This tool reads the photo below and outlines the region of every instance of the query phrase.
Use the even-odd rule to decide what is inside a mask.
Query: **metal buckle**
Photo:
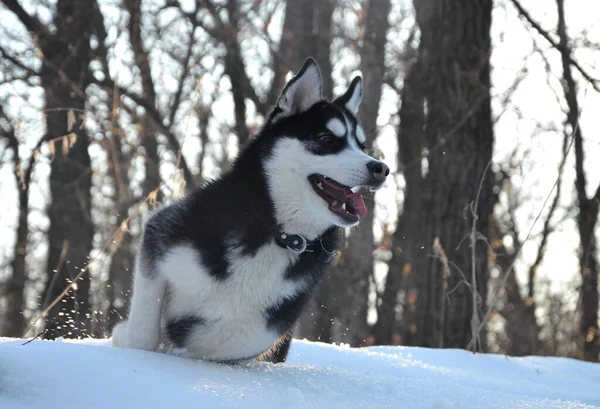
[[[281,241],[285,246],[288,249],[295,252],[300,253],[304,252],[307,247],[307,240],[303,236],[297,235],[288,235],[282,232],[279,237]]]

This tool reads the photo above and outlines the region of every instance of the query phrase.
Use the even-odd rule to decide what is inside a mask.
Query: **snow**
[[[475,355],[466,351],[400,347],[371,347],[358,349],[294,340],[287,363],[276,365],[266,363],[232,366],[198,361],[175,355],[110,347],[108,340],[86,340],[34,341],[25,345],[23,340],[0,338],[0,409],[45,408],[125,409],[178,408],[403,408],[437,409],[488,408],[600,408],[600,364],[592,364],[569,359],[536,357],[516,358],[487,354]]]

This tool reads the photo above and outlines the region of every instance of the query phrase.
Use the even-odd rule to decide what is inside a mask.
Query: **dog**
[[[367,211],[359,189],[378,190],[390,172],[385,164],[364,153],[365,134],[356,117],[362,95],[362,78],[355,77],[344,94],[331,102],[323,99],[321,72],[316,62],[309,57],[298,72],[284,87],[263,127],[239,155],[230,171],[188,196],[156,211],[146,220],[141,245],[136,258],[132,298],[128,319],[115,327],[112,336],[113,346],[155,351],[162,340],[187,351],[191,357],[217,362],[235,363],[259,360],[278,363],[286,360],[295,325],[312,292],[335,253],[340,229],[356,226]]]

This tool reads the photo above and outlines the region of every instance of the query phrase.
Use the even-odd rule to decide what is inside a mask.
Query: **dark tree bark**
[[[246,125],[246,98],[250,99],[255,105],[258,112],[265,116],[270,108],[257,95],[247,75],[238,36],[241,28],[241,19],[239,3],[237,0],[228,0],[225,6],[228,16],[228,21],[223,20],[219,13],[218,6],[211,1],[207,1],[202,4],[210,14],[213,20],[214,28],[208,27],[195,17],[192,22],[201,27],[216,40],[224,44],[226,49],[224,61],[225,73],[230,80],[234,106],[235,123],[234,129],[240,148],[244,147],[249,141],[250,133]]]
[[[314,57],[320,67],[323,79],[323,93],[325,98],[332,99],[333,87],[331,79],[332,68],[330,58],[330,48],[332,41],[332,17],[337,0],[288,0],[286,6],[283,27],[278,51],[273,54],[273,61],[274,77],[267,98],[266,106],[270,107],[274,105],[279,94],[285,84],[285,77],[288,72],[298,70],[308,57]]]
[[[586,192],[587,181],[584,169],[584,155],[582,131],[579,125],[579,115],[580,109],[577,98],[577,87],[571,71],[571,52],[565,19],[564,0],[557,0],[558,12],[558,30],[559,41],[558,48],[561,54],[563,73],[563,83],[565,98],[568,106],[567,119],[574,137],[576,179],[575,184],[579,212],[577,222],[580,241],[579,266],[582,279],[581,290],[581,316],[580,329],[583,340],[583,349],[582,358],[587,361],[596,362],[600,359],[600,330],[598,324],[598,308],[599,304],[598,283],[598,249],[595,234],[595,228],[597,224],[600,204],[600,185],[596,190],[594,196],[589,198]]]
[[[380,345],[387,345],[395,343],[394,336],[400,336],[400,327],[397,322],[398,297],[404,275],[410,275],[411,265],[409,255],[415,252],[416,248],[409,248],[409,244],[418,245],[415,241],[406,241],[406,232],[413,232],[418,230],[419,219],[415,216],[420,212],[421,194],[421,181],[420,156],[424,141],[423,126],[424,128],[423,93],[420,76],[421,68],[418,61],[414,59],[407,67],[401,98],[401,105],[399,113],[400,123],[398,134],[398,160],[399,168],[404,167],[405,188],[403,210],[399,216],[397,228],[392,238],[392,257],[390,261],[384,289],[378,309],[378,319],[375,329],[375,342]],[[414,311],[413,303],[406,303],[403,315],[410,321],[409,317]],[[397,340],[402,344],[402,339]]]
[[[110,100],[108,107],[111,113],[111,121],[105,132],[108,137],[108,143],[104,145],[108,155],[108,172],[114,187],[114,209],[116,220],[114,227],[116,233],[113,241],[110,245],[111,259],[109,266],[106,296],[108,307],[103,316],[95,315],[93,322],[93,337],[103,337],[110,333],[113,327],[125,314],[128,309],[131,281],[131,270],[134,257],[133,240],[129,229],[121,229],[123,222],[127,219],[129,208],[132,202],[132,194],[130,189],[129,170],[130,157],[124,154],[122,142],[124,135],[119,123],[120,93],[113,87],[105,87]],[[104,18],[96,1],[94,0],[94,25],[99,42],[93,57],[101,63],[104,76],[113,82],[108,65],[108,51],[105,44],[107,36],[104,23]],[[146,157],[146,174],[149,168],[159,170],[156,162],[150,164]],[[154,180],[150,177],[150,186],[158,186],[158,180]]]
[[[421,33],[419,52],[420,88],[424,100],[425,124],[423,138],[409,143],[409,163],[402,163],[406,173],[414,170],[406,179],[406,206],[400,217],[399,233],[395,235],[394,250],[400,249],[411,265],[402,267],[406,277],[402,285],[405,300],[403,308],[403,344],[435,347],[466,348],[472,337],[471,324],[474,313],[473,297],[468,285],[462,284],[463,276],[471,283],[474,266],[478,298],[475,302],[485,305],[488,274],[487,245],[480,241],[476,242],[473,267],[470,239],[472,224],[483,237],[489,236],[489,221],[493,206],[491,173],[486,171],[492,155],[493,137],[490,102],[490,30],[492,2],[468,0],[453,1],[441,0],[414,1],[417,20]],[[450,263],[451,275],[445,283],[442,263],[434,255],[432,245],[437,237]],[[441,305],[446,302],[446,288],[452,291],[449,304]],[[426,153],[422,171],[420,153]],[[470,209],[477,200],[474,219]],[[393,263],[391,267],[398,268],[404,263]],[[400,137],[413,135],[400,131]],[[419,152],[422,145],[428,150]]]
[[[503,308],[499,311],[506,321],[504,329],[508,343],[506,353],[512,356],[525,356],[547,354],[549,350],[556,350],[546,342],[542,342],[540,335],[541,329],[537,321],[535,295],[535,279],[536,273],[545,255],[549,236],[553,230],[551,223],[553,217],[558,207],[562,189],[562,175],[568,155],[569,138],[566,134],[563,140],[562,153],[563,157],[558,169],[558,177],[553,201],[545,218],[535,260],[529,268],[526,296],[524,298],[515,273],[515,259],[521,251],[523,244],[520,239],[515,218],[515,210],[509,202],[508,221],[503,224],[508,227],[506,233],[500,228],[499,219],[495,217],[491,229],[491,236],[492,249],[495,253],[494,264],[500,271],[500,277],[506,276],[505,287],[506,301]],[[505,191],[504,182],[509,181],[510,177],[506,171],[500,170],[496,192]],[[513,242],[512,251],[505,248],[503,238],[506,234]],[[495,204],[499,199],[499,193],[494,194]]]
[[[499,312],[504,318],[506,322],[504,328],[508,342],[505,353],[511,356],[528,356],[542,353],[542,345],[539,338],[540,329],[535,314],[536,306],[533,299],[533,295],[524,298],[521,294],[521,290],[518,282],[513,264],[522,246],[517,231],[509,235],[513,240],[513,250],[509,251],[503,244],[502,238],[504,234],[500,230],[495,219],[491,227],[491,243],[499,243],[493,247],[495,254],[495,264],[501,271],[500,275],[508,274],[504,288],[506,299],[504,307]]]
[[[142,96],[148,105],[156,109],[156,93],[151,73],[149,57],[142,40],[141,23],[142,18],[141,13],[141,0],[125,0],[124,4],[130,16],[128,27],[131,45],[133,50],[135,64],[139,69],[142,87]],[[142,128],[140,132],[141,139],[141,143],[145,151],[145,178],[143,184],[143,194],[146,196],[159,187],[161,181],[159,171],[159,165],[158,146],[156,138],[157,131],[155,122],[157,118],[153,118],[147,113],[142,116],[141,121]],[[191,173],[188,168],[186,163],[182,163],[185,181],[192,187],[193,186]],[[178,154],[178,150],[171,142],[170,146],[176,156]]]
[[[12,262],[12,275],[7,293],[7,320],[3,329],[4,335],[10,337],[22,337],[25,326],[25,321],[23,315],[25,308],[25,287],[27,276],[26,261],[26,257],[28,246],[28,236],[29,230],[28,221],[29,199],[29,181],[25,181],[19,191],[19,215],[16,240],[14,248],[14,256]],[[18,156],[17,151],[13,154]],[[28,171],[29,176],[32,173]]]
[[[205,180],[203,171],[207,148],[209,141],[209,136],[208,131],[210,118],[211,116],[210,105],[208,106],[198,106],[196,109],[196,114],[198,118],[199,126],[200,151],[198,156],[197,165],[199,169],[199,172],[197,177],[198,181],[198,186],[202,186],[205,184]]]
[[[85,0],[73,1],[59,0],[53,22],[55,30],[52,34],[44,33],[38,37],[38,45],[42,55],[41,84],[45,92],[47,133],[46,139],[55,146],[55,156],[51,163],[50,184],[51,202],[47,212],[50,220],[47,271],[48,280],[43,299],[49,302],[58,297],[65,287],[86,266],[92,245],[94,229],[91,217],[91,172],[88,136],[79,113],[85,109],[85,90],[90,81],[88,69],[90,61],[90,38],[92,31],[93,10]],[[46,324],[45,338],[54,338],[59,336],[76,337],[86,335],[91,310],[89,300],[89,277],[84,276],[62,301],[50,310]],[[72,111],[78,113],[74,124]],[[76,138],[62,137],[73,133]]]
[[[17,228],[17,232],[13,259],[11,264],[12,270],[12,275],[8,283],[8,287],[6,291],[6,296],[7,310],[5,314],[6,319],[2,328],[3,335],[10,337],[22,337],[25,326],[25,321],[23,315],[25,308],[25,300],[24,293],[27,276],[26,265],[26,254],[28,247],[28,218],[29,200],[28,189],[21,188],[19,191],[19,216]]]
[[[113,115],[110,136],[110,152],[109,169],[115,190],[114,198],[117,221],[115,229],[118,233],[110,247],[112,255],[109,270],[107,294],[109,304],[107,328],[103,328],[107,333],[111,333],[114,326],[126,316],[129,309],[130,293],[132,285],[132,280],[134,257],[133,241],[127,221],[131,198],[128,173],[129,167],[129,160],[123,153],[121,140],[123,134],[118,122],[118,108],[119,100],[116,94],[113,98],[112,111]]]
[[[375,202],[373,197],[366,201],[368,212],[356,229],[348,236],[338,264],[334,267],[332,273],[338,295],[335,309],[340,331],[335,342],[343,342],[355,346],[363,345],[370,332],[367,317],[370,282],[374,269],[374,240],[373,227]],[[363,98],[358,114],[358,118],[364,129],[367,137],[365,144],[368,149],[372,148],[377,135],[377,120],[384,77],[385,67],[384,61],[387,31],[389,26],[388,15],[391,7],[389,0],[369,0],[365,6],[364,35],[360,52],[360,65],[363,81]]]
[[[31,179],[35,163],[31,161],[25,170],[19,158],[19,142],[12,128],[2,135],[8,140],[8,144],[13,152],[14,174],[18,189],[18,201],[19,211],[16,237],[11,265],[12,273],[5,294],[7,309],[5,313],[5,319],[2,329],[3,335],[10,337],[22,337],[25,329],[25,320],[23,314],[26,307],[25,300],[25,286],[27,278],[26,257],[28,249],[28,240],[29,226],[28,222],[29,206],[29,194]],[[3,116],[2,107],[0,107],[0,112]],[[38,147],[42,144],[41,140]]]
[[[509,273],[506,283],[505,289],[506,293],[506,307],[500,312],[506,321],[505,327],[507,336],[509,343],[506,350],[506,354],[513,356],[529,356],[543,353],[539,336],[540,331],[535,314],[535,304],[532,298],[523,298],[520,293],[520,288],[513,268]]]
[[[302,0],[286,2],[286,7],[283,28],[278,52],[273,55],[274,77],[267,101],[270,106],[274,104],[285,82],[285,76],[290,70],[297,71],[308,57],[314,57],[320,67],[323,80],[323,94],[325,98],[332,99],[332,87],[330,52],[330,48],[332,36],[332,17],[336,2],[335,0]],[[332,303],[336,304],[338,287],[334,286],[332,273],[330,268],[326,273],[327,277],[319,285],[316,296],[310,301],[303,316],[297,332],[297,336],[317,341],[330,342],[332,338],[332,328],[333,312]]]
[[[110,333],[115,324],[125,317],[129,307],[134,258],[133,238],[129,230],[128,216],[131,199],[128,174],[129,160],[123,153],[121,138],[123,133],[118,121],[119,93],[113,87],[107,86],[107,91],[112,97],[111,111],[113,116],[110,133],[109,156],[109,172],[115,187],[115,211],[117,219],[115,226],[116,236],[110,247],[111,259],[108,272],[107,293],[108,308],[106,320],[101,325],[100,331]],[[128,30],[135,63],[139,70],[142,87],[142,97],[146,105],[154,108],[156,114],[156,92],[151,74],[149,57],[142,40],[141,23],[141,2],[137,0],[126,0],[124,4],[129,16]],[[152,118],[147,112],[140,117],[135,116],[140,126],[140,141],[145,153],[144,167],[145,177],[142,183],[142,194],[145,198],[160,186],[159,164],[156,119]],[[102,16],[98,13],[96,24],[103,30]],[[109,80],[108,83],[113,84],[108,67],[105,67],[105,74]],[[106,50],[101,49],[101,60],[106,61]],[[159,190],[156,195],[157,202],[163,200]],[[188,171],[184,171],[184,179],[192,178]],[[155,204],[148,202],[151,207]]]
[[[250,137],[250,133],[246,124],[246,104],[245,99],[247,94],[243,80],[244,76],[239,74],[245,71],[245,65],[243,61],[241,49],[238,38],[240,27],[239,5],[237,0],[227,0],[227,8],[230,26],[225,28],[227,32],[223,34],[224,44],[226,48],[225,65],[225,73],[229,77],[231,84],[231,89],[234,102],[235,124],[235,133],[237,137],[240,148],[244,147],[248,142]]]
[[[45,92],[45,111],[46,133],[43,138],[49,145],[53,153],[50,170],[50,204],[47,211],[50,222],[48,237],[47,279],[42,298],[44,307],[58,297],[69,283],[73,281],[87,263],[92,244],[94,228],[91,218],[91,173],[88,136],[84,127],[82,114],[85,103],[85,90],[90,81],[88,67],[91,60],[90,41],[94,8],[84,1],[70,1],[58,0],[51,30],[25,11],[17,0],[5,0],[4,5],[12,11],[29,32],[41,59],[40,83]],[[86,333],[91,311],[89,301],[89,277],[84,276],[73,285],[64,299],[47,312],[45,337],[52,338],[59,336],[76,337]],[[20,269],[24,264],[24,257],[15,263]],[[21,242],[26,235],[26,231],[20,231]]]

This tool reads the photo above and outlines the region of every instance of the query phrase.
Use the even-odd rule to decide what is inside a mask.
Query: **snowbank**
[[[61,408],[110,409],[158,408],[163,409],[194,408],[421,408],[425,409],[492,408],[600,408],[600,365],[559,358],[511,358],[495,355],[476,355],[460,350],[434,350],[418,348],[382,347],[356,349],[294,340],[288,362],[282,365],[258,364],[247,366],[228,366],[192,360],[172,355],[110,347],[107,341],[90,340],[57,342],[37,341],[24,345],[22,340],[0,338],[0,409],[30,408],[43,409]]]

